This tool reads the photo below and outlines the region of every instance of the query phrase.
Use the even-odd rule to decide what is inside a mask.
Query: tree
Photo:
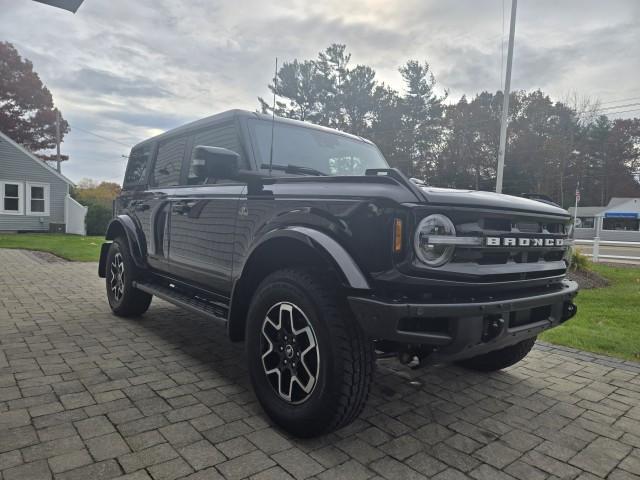
[[[76,187],[71,192],[72,197],[82,204],[88,207],[87,215],[85,220],[87,229],[87,234],[92,235],[104,235],[112,217],[113,205],[113,201],[121,191],[121,185],[111,182],[97,182],[91,179],[83,178],[78,182]]]
[[[457,103],[443,105],[447,95],[440,97],[435,93],[435,80],[428,63],[409,60],[399,69],[405,88],[400,92],[378,81],[375,70],[365,65],[353,66],[345,45],[332,44],[314,59],[285,62],[277,72],[278,84],[268,86],[278,97],[275,110],[277,115],[313,122],[372,139],[379,147],[391,165],[399,168],[409,175],[426,178],[431,185],[486,190],[494,190],[503,92],[482,92],[472,97],[463,96]],[[602,205],[612,196],[636,196],[640,194],[640,186],[632,177],[640,168],[640,119],[612,120],[599,114],[599,102],[574,94],[561,101],[554,101],[541,90],[512,92],[505,164],[505,193],[518,194],[529,192],[545,194],[564,206],[572,204],[575,187],[580,179],[583,205]],[[259,99],[263,113],[273,109],[265,100]]]
[[[442,135],[443,98],[437,97],[434,92],[435,79],[430,70],[427,62],[421,63],[414,60],[410,60],[399,69],[405,84],[406,91],[402,99],[402,128],[399,133],[402,139],[402,149],[404,156],[409,162],[406,168],[408,174],[413,176],[428,177],[437,173],[437,164],[436,159]]]
[[[14,46],[7,42],[0,42],[0,130],[14,140],[34,152],[56,148],[56,111],[50,91],[43,84],[30,61],[22,58]],[[69,124],[61,116],[60,127],[62,137],[69,132]]]
[[[111,208],[113,201],[121,191],[121,187],[119,184],[112,182],[101,182],[99,183],[92,179],[82,178],[77,184],[73,192],[73,197],[81,203],[85,205],[90,204],[99,204],[109,208]]]
[[[497,156],[499,137],[499,122],[502,97],[484,91],[469,102],[464,95],[457,104],[449,105],[445,111],[443,134],[445,140],[443,149],[439,157],[439,177],[444,185],[461,188],[484,189],[490,189],[495,175],[495,160]]]

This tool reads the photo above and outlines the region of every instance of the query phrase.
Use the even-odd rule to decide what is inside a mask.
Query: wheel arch
[[[119,215],[109,223],[105,236],[106,240],[114,240],[119,237],[126,237],[130,252],[136,266],[140,268],[144,268],[146,264],[144,258],[143,242],[142,242],[135,223],[131,217],[127,215]]]
[[[234,285],[231,298],[228,327],[230,340],[235,341],[242,341],[245,335],[246,317],[253,292],[267,275],[279,269],[298,266],[315,267],[328,270],[334,273],[345,288],[364,290],[370,289],[369,281],[349,253],[335,239],[324,233],[308,227],[289,227],[270,232],[253,248],[244,265],[241,273]]]

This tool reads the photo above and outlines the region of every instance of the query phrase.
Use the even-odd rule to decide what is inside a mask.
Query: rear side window
[[[133,149],[130,154],[127,169],[125,175],[124,184],[125,186],[142,184],[146,179],[151,151],[151,145],[139,147]]]
[[[160,144],[155,163],[153,173],[153,185],[159,187],[175,186],[180,185],[181,170],[187,143],[187,137],[182,137],[169,140]]]

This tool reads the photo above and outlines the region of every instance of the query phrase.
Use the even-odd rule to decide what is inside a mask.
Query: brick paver
[[[502,372],[484,375],[445,365],[412,371],[391,360],[379,361],[371,397],[361,417],[344,429],[321,438],[300,441],[275,428],[261,410],[249,384],[242,344],[230,344],[223,329],[156,299],[143,319],[123,319],[112,316],[106,303],[103,282],[96,277],[96,264],[45,261],[28,252],[0,249],[0,477],[4,479],[203,479],[366,479],[370,478],[501,479],[640,479],[640,365],[544,344],[538,346],[523,363]]]

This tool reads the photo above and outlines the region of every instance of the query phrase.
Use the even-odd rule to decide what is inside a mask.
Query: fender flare
[[[340,243],[330,236],[316,229],[302,226],[291,226],[280,229],[273,230],[265,235],[252,249],[248,257],[250,259],[254,252],[262,245],[269,241],[279,238],[290,238],[301,242],[314,249],[332,263],[336,270],[343,278],[348,287],[356,289],[363,289],[367,290],[371,288],[367,279],[358,265],[353,258]]]
[[[231,296],[228,327],[229,338],[233,341],[243,341],[246,323],[246,315],[251,298],[260,279],[252,277],[250,272],[255,262],[256,255],[260,255],[259,248],[274,241],[286,239],[293,240],[316,252],[323,260],[329,263],[340,276],[345,285],[349,288],[361,290],[370,290],[370,285],[368,280],[353,258],[342,245],[330,236],[316,229],[300,226],[290,226],[268,231],[258,242],[253,245],[240,274],[234,284]]]
[[[144,243],[141,239],[141,235],[138,230],[134,221],[130,216],[122,214],[111,220],[110,222],[105,236],[106,240],[114,240],[118,235],[120,229],[124,231],[132,257],[136,266],[140,268],[145,268],[146,265],[143,247]]]

